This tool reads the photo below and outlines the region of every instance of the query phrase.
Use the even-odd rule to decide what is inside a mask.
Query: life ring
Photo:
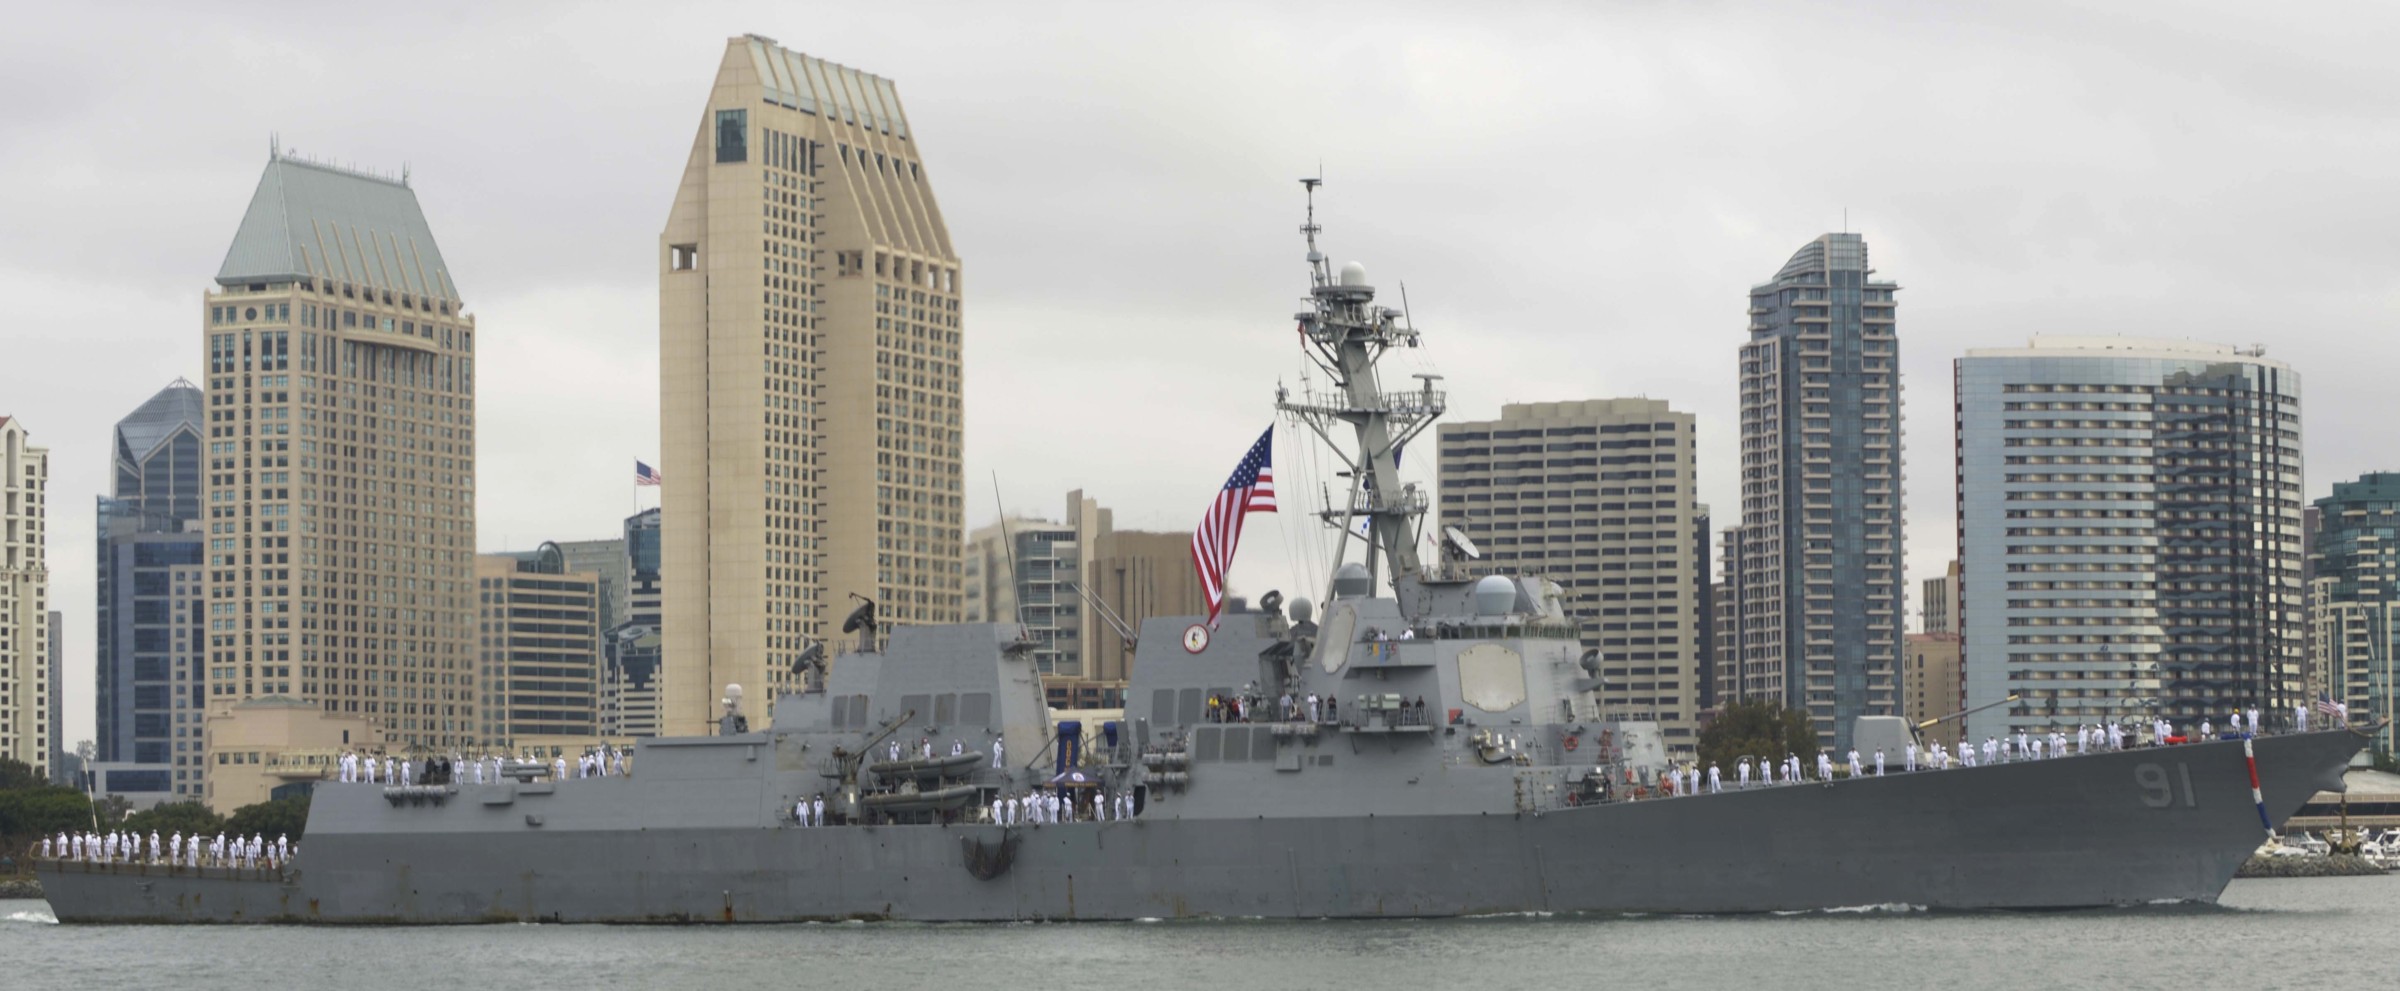
[[[1579,737],[1572,735],[1568,735],[1564,740],[1564,749],[1569,752],[1577,751],[1579,744]]]
[[[1573,791],[1566,792],[1566,804],[1570,806],[1578,806],[1580,803],[1580,796],[1579,792]]]

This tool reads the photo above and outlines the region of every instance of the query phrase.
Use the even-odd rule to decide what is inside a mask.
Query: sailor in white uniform
[[[2297,732],[2308,732],[2308,706],[2303,703],[2294,705],[2295,720],[2294,725]]]
[[[1721,793],[1722,789],[1721,774],[1718,765],[1712,761],[1708,769],[1708,787],[1711,794]]]
[[[949,754],[954,757],[959,756],[963,754],[963,742],[954,737]]]
[[[2260,720],[2260,709],[2253,707],[2247,710],[2247,719],[2246,724],[2253,735],[2260,735],[2263,731],[2263,725]]]
[[[2213,725],[2208,719],[2204,718],[2201,724],[2200,735],[2203,740],[2213,739],[2214,735],[2214,730]]]
[[[1003,768],[1004,762],[1004,737],[995,736],[992,742],[992,768],[997,769]]]
[[[1853,747],[1848,753],[1847,773],[1849,777],[1854,778],[1864,775],[1864,766],[1859,752]]]
[[[1749,780],[1751,776],[1751,764],[1749,756],[1744,756],[1736,764],[1737,787],[1742,790],[1747,790],[1749,786]]]

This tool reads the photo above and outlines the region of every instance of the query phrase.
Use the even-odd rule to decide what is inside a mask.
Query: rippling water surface
[[[2400,972],[2389,949],[2400,937],[2400,877],[2236,881],[2219,905],[2040,913],[1953,914],[1879,910],[1736,918],[1496,918],[1437,921],[1212,922],[988,925],[843,924],[683,928],[538,925],[425,928],[93,927],[57,925],[41,901],[0,901],[0,988],[165,988],[175,991],[246,991],[251,988],[437,989],[660,988],[742,991],[767,988],[978,991],[1000,988],[1249,991],[1260,988],[1453,988],[1465,991],[1655,987],[1785,991],[1898,987],[2017,991],[2096,987],[2182,991],[2383,986]]]

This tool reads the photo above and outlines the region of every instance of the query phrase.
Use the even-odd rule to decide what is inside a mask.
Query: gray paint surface
[[[1190,726],[1150,705],[1159,690],[1240,686],[1284,668],[1259,653],[1287,642],[1306,648],[1310,628],[1254,612],[1230,616],[1200,653],[1184,651],[1182,620],[1146,623],[1120,748],[1086,769],[1112,787],[1140,787],[1146,806],[1138,819],[1008,828],[985,824],[796,826],[783,811],[798,797],[837,792],[834,748],[853,753],[878,724],[918,705],[952,714],[948,724],[920,712],[894,738],[987,752],[994,735],[1007,737],[1008,768],[977,762],[976,783],[1013,792],[1049,775],[1037,679],[1007,626],[898,629],[886,653],[838,658],[825,693],[785,698],[766,732],[642,742],[628,777],[457,786],[414,801],[369,784],[321,784],[302,851],[285,873],[70,864],[44,865],[44,886],[61,921],[456,923],[503,921],[769,921],[844,918],[956,920],[1430,916],[1530,911],[1745,912],[1887,904],[1969,909],[2213,900],[2261,837],[2240,743],[2226,742],[1677,798],[1582,804],[1600,731],[1638,732],[1574,719],[1572,638],[1517,637],[1348,642],[1301,654],[1294,687],[1350,700],[1370,689],[1425,694],[1430,710],[1464,709],[1459,725],[1384,733],[1365,723]],[[2318,790],[2339,787],[2339,771],[2365,737],[2334,731],[2257,740],[2268,811],[2278,823]],[[1491,713],[1460,702],[1458,654],[1497,643],[1527,657],[1525,701]],[[1271,740],[1272,760],[1192,760],[1188,787],[1143,771],[1140,751],[1174,752],[1212,732]],[[967,870],[968,843],[1019,842],[1009,869],[986,881]],[[1486,763],[1474,741],[1480,731],[1514,735],[1530,760]],[[1355,610],[1363,622],[1398,619],[1392,600],[1342,599],[1327,620]],[[1452,614],[1464,588],[1412,588],[1428,615]],[[992,695],[988,722],[959,722],[970,694]],[[869,728],[845,728],[861,695]]]

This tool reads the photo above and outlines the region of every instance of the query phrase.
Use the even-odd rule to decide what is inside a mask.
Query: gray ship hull
[[[2027,909],[2214,900],[2263,836],[2240,743],[2223,742],[1523,814],[1180,818],[1163,813],[1129,821],[1024,827],[904,825],[828,827],[676,825],[707,816],[705,807],[663,812],[649,825],[561,829],[528,825],[522,808],[482,804],[470,785],[439,809],[391,808],[374,787],[321,787],[305,849],[287,874],[73,863],[45,865],[41,880],[61,922],[468,923],[535,920],[565,922],[768,922],[839,919],[976,920],[1119,920],[1147,918],[1448,916],[1527,912],[1739,913],[1878,905],[1957,909]],[[2335,730],[2255,741],[2267,813],[2278,825],[2316,792],[2341,788],[2340,773],[2365,738]],[[998,847],[1004,835],[1018,839],[1007,869],[986,881],[968,870],[968,840]],[[688,802],[740,802],[740,796],[692,793]]]

